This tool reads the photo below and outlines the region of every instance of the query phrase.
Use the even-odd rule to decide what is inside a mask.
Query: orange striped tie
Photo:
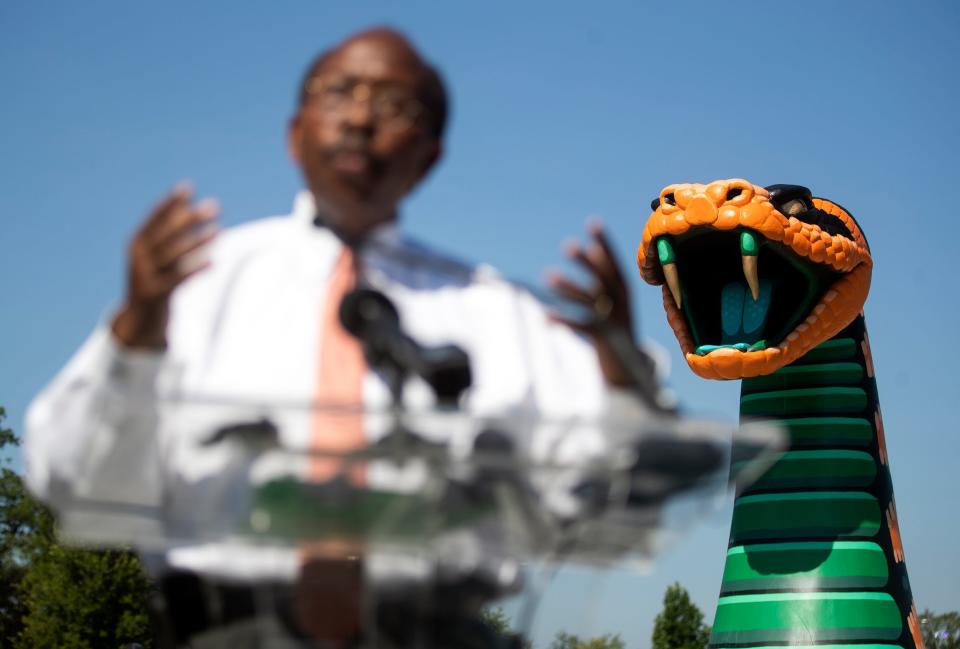
[[[314,413],[311,430],[311,449],[340,453],[357,449],[364,444],[362,408],[363,400],[362,396],[363,379],[367,368],[360,342],[342,327],[339,318],[339,308],[343,297],[356,286],[356,270],[353,250],[346,245],[335,264],[329,280],[320,320],[319,361],[315,398],[318,406]],[[329,480],[338,472],[338,461],[333,460],[311,462],[310,479],[317,481]],[[353,484],[361,484],[364,479],[363,467],[357,467],[349,472]]]

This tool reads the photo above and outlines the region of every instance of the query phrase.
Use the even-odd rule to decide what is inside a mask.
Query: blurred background
[[[443,162],[406,205],[401,219],[410,234],[462,257],[493,264],[509,277],[540,284],[545,267],[560,265],[562,241],[581,234],[587,215],[601,216],[630,275],[641,334],[662,345],[673,362],[670,385],[687,411],[733,422],[737,416],[739,384],[698,380],[686,367],[662,312],[660,290],[641,284],[633,260],[651,201],[665,184],[741,176],[757,184],[795,183],[842,204],[857,217],[871,244],[876,267],[866,313],[874,353],[900,522],[917,607],[942,611],[960,608],[960,523],[956,514],[958,439],[956,336],[960,326],[958,191],[960,70],[960,9],[954,2],[730,2],[474,3],[285,1],[248,9],[227,1],[144,3],[7,2],[0,3],[0,397],[17,434],[27,404],[120,297],[126,241],[151,204],[181,178],[222,202],[225,225],[288,211],[301,180],[286,156],[284,136],[300,77],[312,56],[356,30],[381,23],[402,29],[443,72],[451,92],[454,109]],[[534,631],[539,645],[561,630],[584,636],[618,633],[629,648],[649,646],[652,624],[667,585],[679,580],[711,623],[725,555],[731,505],[728,499],[645,574],[565,569],[549,585]]]

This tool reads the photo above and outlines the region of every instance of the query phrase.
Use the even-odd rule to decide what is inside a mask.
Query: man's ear
[[[298,165],[301,163],[301,147],[300,147],[302,127],[302,121],[299,112],[289,119],[287,135],[287,148],[288,156],[292,161]]]

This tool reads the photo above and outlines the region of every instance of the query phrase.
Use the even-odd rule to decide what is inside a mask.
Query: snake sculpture
[[[795,185],[757,186],[739,178],[703,184],[676,184],[665,187],[654,202],[636,257],[645,282],[662,286],[665,311],[690,368],[706,379],[742,379],[740,417],[775,419],[789,432],[789,449],[765,474],[735,499],[728,551],[710,643],[711,647],[800,647],[868,649],[919,648],[923,645],[904,560],[870,349],[862,309],[869,290],[873,262],[866,239],[851,214],[831,200],[813,197],[807,188]]]

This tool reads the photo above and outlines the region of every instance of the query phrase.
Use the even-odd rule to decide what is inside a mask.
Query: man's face
[[[311,189],[318,199],[341,211],[351,212],[360,207],[391,211],[424,175],[439,156],[440,143],[430,130],[429,116],[417,95],[423,68],[402,46],[386,38],[367,36],[351,40],[335,51],[313,74],[306,99],[291,123],[289,138],[291,155],[298,162]]]

